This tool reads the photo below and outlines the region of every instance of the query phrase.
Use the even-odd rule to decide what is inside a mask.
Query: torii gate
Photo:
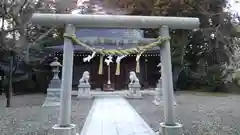
[[[194,29],[198,28],[200,23],[198,18],[176,17],[145,16],[137,16],[115,15],[93,15],[71,14],[43,14],[35,13],[30,21],[34,24],[47,25],[59,25],[65,27],[65,33],[70,34],[75,34],[75,27],[100,28],[159,28],[159,35],[164,36],[169,36],[169,28],[174,29]],[[61,94],[60,117],[59,124],[53,127],[56,135],[76,135],[76,126],[73,124],[71,124],[71,101],[72,81],[73,59],[73,55],[74,53],[72,40],[64,38],[63,60],[62,79],[62,89]],[[164,108],[165,122],[160,123],[163,135],[180,135],[179,131],[182,126],[181,124],[175,122],[174,115],[173,100],[174,96],[173,92],[172,71],[171,57],[170,42],[166,40],[162,45],[160,51],[162,67],[163,88]]]

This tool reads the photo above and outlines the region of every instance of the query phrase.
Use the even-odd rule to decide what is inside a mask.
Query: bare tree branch
[[[56,28],[58,27],[56,26],[53,27],[48,30],[48,31],[43,34],[37,39],[31,44],[34,45],[38,42],[42,40],[47,36]]]

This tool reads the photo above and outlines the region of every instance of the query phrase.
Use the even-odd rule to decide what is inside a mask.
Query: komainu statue
[[[140,90],[141,86],[139,82],[139,79],[137,77],[135,72],[133,71],[132,70],[129,74],[130,83],[128,85],[129,91],[128,98],[142,98],[142,95]]]
[[[137,77],[135,72],[133,71],[131,71],[129,75],[130,83],[131,84],[139,84],[139,79]]]
[[[91,87],[89,83],[90,73],[87,71],[85,71],[82,76],[80,80],[79,79],[78,92],[78,98],[85,98],[87,99],[92,98],[91,93],[90,91]]]
[[[79,81],[79,85],[82,84],[89,84],[90,73],[88,71],[84,71],[84,72],[80,80]]]

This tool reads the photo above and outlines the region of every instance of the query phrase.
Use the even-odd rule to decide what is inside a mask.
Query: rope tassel
[[[142,54],[144,51],[140,52],[136,57],[136,73],[140,73],[140,58]]]
[[[120,75],[120,66],[121,60],[125,57],[127,56],[125,55],[121,55],[123,56],[118,56],[116,60],[116,64],[117,63],[115,75]]]
[[[103,55],[100,56],[99,69],[98,67],[99,71],[98,69],[98,74],[101,75],[103,74]]]
[[[117,63],[116,68],[115,76],[116,75],[120,75],[120,63]]]

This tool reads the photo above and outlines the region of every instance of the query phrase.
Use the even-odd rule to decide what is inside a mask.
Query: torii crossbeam
[[[60,25],[64,26],[66,24],[71,24],[75,26],[75,27],[96,28],[160,28],[160,26],[165,25],[172,29],[195,29],[199,27],[199,19],[197,18],[181,17],[172,17],[150,16],[138,16],[116,15],[97,15],[75,14],[41,14],[37,13],[32,16],[32,23],[44,25]]]
[[[32,16],[31,22],[34,24],[45,25],[57,25],[64,26],[66,34],[75,34],[75,27],[96,28],[159,28],[159,35],[164,36],[169,36],[169,28],[174,29],[195,29],[199,27],[200,23],[199,18],[177,17],[171,17],[149,16],[137,16],[115,15],[93,15],[71,14],[41,14],[37,13]],[[71,102],[72,80],[73,56],[73,44],[71,40],[65,37],[64,42],[63,58],[62,79],[62,88],[61,97],[60,116],[59,125],[54,126],[55,134],[58,135],[77,135],[75,125],[71,123]],[[181,124],[175,122],[174,116],[173,99],[173,93],[172,70],[171,57],[170,42],[166,40],[162,45],[160,51],[162,67],[163,89],[164,104],[164,108],[165,122],[160,123],[162,130],[162,135],[180,135]]]

